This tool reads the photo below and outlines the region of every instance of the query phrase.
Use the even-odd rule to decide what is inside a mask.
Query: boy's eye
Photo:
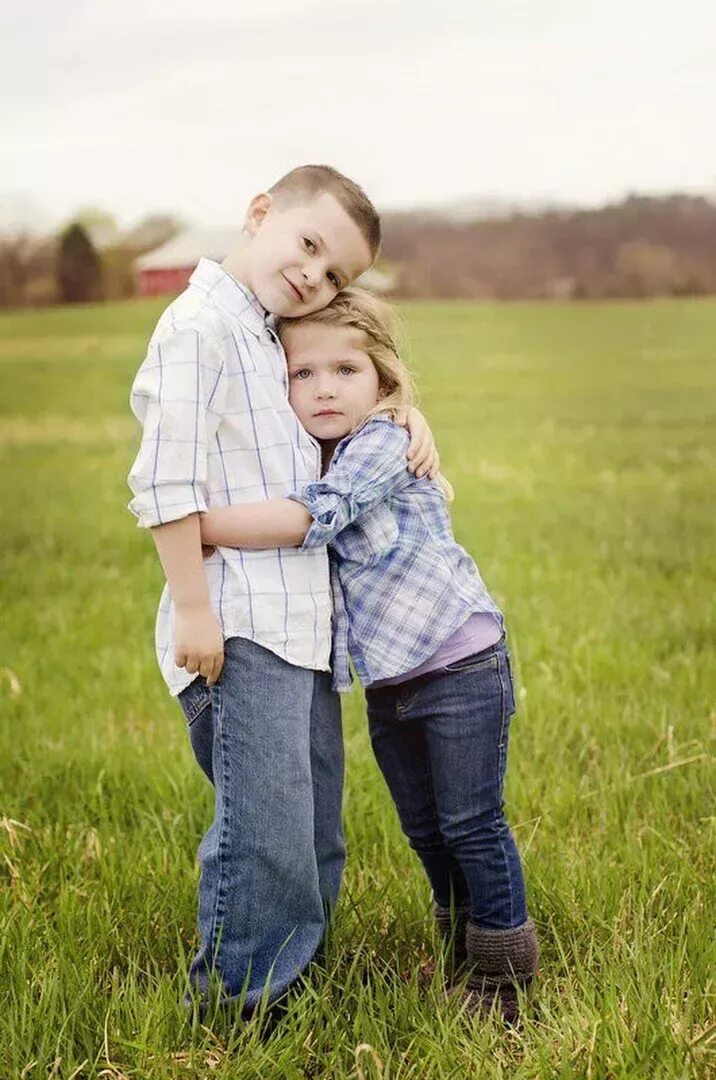
[[[309,252],[313,252],[316,247],[315,243],[309,238],[304,236],[303,241],[304,245]]]
[[[302,380],[310,375],[309,369],[300,369],[293,372],[292,377],[296,379]]]

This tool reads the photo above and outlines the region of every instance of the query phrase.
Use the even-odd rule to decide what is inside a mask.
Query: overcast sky
[[[381,208],[439,204],[468,196],[597,204],[630,191],[700,190],[715,193],[716,7],[712,0],[524,0],[380,0],[152,0],[39,0],[23,5],[0,0],[0,210],[21,215],[33,203],[55,221],[86,205],[102,206],[130,225],[149,211],[172,211],[200,224],[229,226],[239,219],[249,198],[295,164],[330,162],[361,182]]]

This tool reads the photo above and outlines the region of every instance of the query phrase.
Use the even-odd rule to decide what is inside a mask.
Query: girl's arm
[[[327,545],[348,525],[361,515],[411,483],[413,479],[406,466],[407,432],[395,423],[374,417],[352,437],[338,462],[334,461],[325,476],[309,484],[288,498],[217,508],[201,515],[201,538],[203,544],[257,549],[292,546],[318,547]]]
[[[279,498],[260,502],[214,508],[201,515],[201,540],[204,545],[236,547],[254,549],[264,549],[280,547],[301,546],[312,522],[311,514],[302,504],[286,499]]]
[[[349,525],[380,504],[386,504],[387,517],[393,517],[388,504],[394,495],[417,481],[406,466],[405,454],[409,439],[407,431],[385,417],[377,416],[371,419],[351,437],[344,448],[339,449],[326,474],[320,479],[305,486],[301,492],[291,494],[290,498],[305,507],[311,515],[311,525],[301,546],[306,549],[328,545]],[[388,547],[387,535],[391,532],[385,516],[381,523],[371,522],[368,527],[375,528]],[[394,531],[397,538],[397,524],[393,518]]]

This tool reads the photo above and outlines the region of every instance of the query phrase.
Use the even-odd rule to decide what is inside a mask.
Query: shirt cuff
[[[208,511],[208,505],[202,487],[196,484],[184,483],[164,485],[142,492],[129,502],[128,508],[137,518],[137,525],[141,528],[151,528],[187,517],[194,513]]]
[[[337,535],[336,521],[341,505],[342,497],[333,491],[318,492],[312,496],[311,489],[318,485],[309,485],[302,494],[292,493],[286,497],[304,506],[312,516],[313,521],[301,545],[302,550],[326,546]]]

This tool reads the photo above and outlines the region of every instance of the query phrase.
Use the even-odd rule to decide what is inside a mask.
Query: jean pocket
[[[506,669],[508,677],[508,709],[511,716],[516,712],[516,689],[515,682],[509,650],[505,648],[505,655]]]
[[[450,673],[454,673],[467,672],[490,668],[496,669],[498,665],[498,659],[496,653],[491,652],[484,656],[482,651],[462,658],[443,666],[441,670]]]
[[[197,676],[191,684],[178,694],[178,700],[189,727],[205,709],[211,705],[211,693],[203,676]]]

